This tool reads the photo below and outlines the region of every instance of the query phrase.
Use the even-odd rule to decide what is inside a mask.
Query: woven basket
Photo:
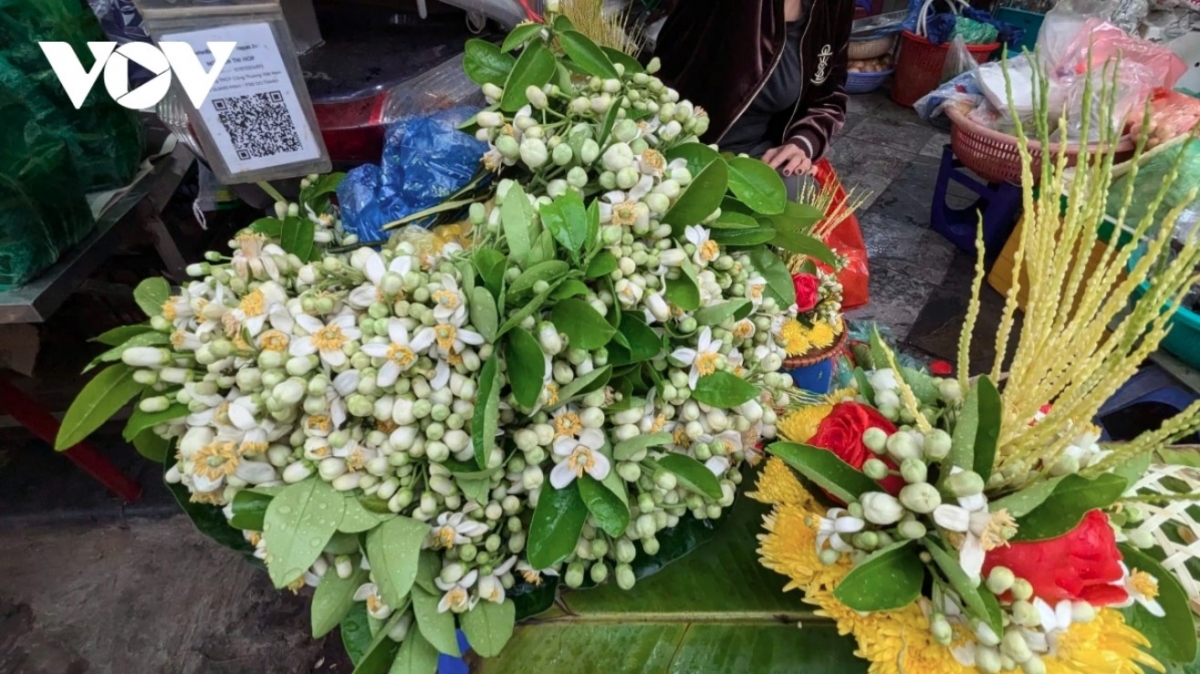
[[[847,80],[844,89],[845,93],[853,95],[868,93],[874,91],[880,87],[889,76],[893,73],[894,69],[890,69],[881,72],[863,73],[851,72],[847,74]]]
[[[1021,160],[1017,138],[986,127],[970,119],[967,113],[955,106],[946,106],[946,113],[952,123],[951,134],[951,145],[954,155],[965,166],[989,182],[1006,182],[1021,185],[1022,177]],[[1028,143],[1032,161],[1031,170],[1035,184],[1041,177],[1042,143],[1031,139]],[[1117,147],[1114,164],[1132,157],[1135,147],[1134,141],[1127,136],[1122,138]],[[1075,166],[1080,148],[1078,144],[1068,144],[1067,149],[1067,166]],[[1049,149],[1052,158],[1057,156],[1060,144],[1051,142]],[[1091,144],[1090,148],[1095,153],[1099,148],[1099,144]]]
[[[892,99],[898,104],[909,107],[922,97],[937,88],[940,83],[944,64],[952,44],[935,44],[923,37],[905,30],[902,34],[899,54],[896,60],[896,71],[891,93]],[[981,45],[967,45],[968,52],[980,64],[985,63],[1000,46],[999,42]]]
[[[1189,603],[1194,613],[1200,614],[1200,502],[1181,500],[1162,504],[1136,503],[1145,516],[1135,530],[1148,533],[1165,555],[1161,564],[1178,578],[1189,598]],[[1186,466],[1154,464],[1140,480],[1127,493],[1178,495],[1180,487],[1192,492],[1200,491],[1200,470]]]
[[[881,37],[863,40],[851,40],[848,47],[848,60],[865,60],[875,58],[890,53],[893,49],[897,39],[897,35],[889,35]]]
[[[783,362],[784,370],[791,370],[811,366],[834,357],[840,352],[847,342],[849,333],[844,323],[842,331],[833,344],[823,349],[808,353],[803,356],[786,358]]]

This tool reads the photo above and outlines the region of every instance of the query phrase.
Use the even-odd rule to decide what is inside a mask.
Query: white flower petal
[[[569,467],[567,461],[563,461],[558,464],[551,470],[550,479],[551,485],[556,489],[562,489],[568,486],[576,479],[576,475],[573,470]]]
[[[364,272],[368,279],[375,285],[379,285],[386,271],[385,264],[380,254],[373,252],[368,256],[364,265]]]
[[[984,562],[985,553],[980,539],[972,534],[966,534],[959,557],[959,562],[964,571],[973,583],[978,583]]]
[[[326,325],[315,317],[307,314],[301,314],[294,317],[295,323],[300,326],[303,330],[311,335],[323,329]]]
[[[380,369],[377,376],[376,382],[378,386],[386,388],[391,387],[396,381],[401,371],[400,365],[391,360],[387,360]]]
[[[716,476],[721,478],[729,468],[730,464],[729,459],[723,456],[713,456],[705,462],[705,466]]]
[[[329,350],[321,351],[320,354],[322,360],[334,368],[338,368],[344,365],[347,361],[347,357],[345,353],[339,349],[335,350]]]
[[[305,337],[293,338],[289,344],[289,354],[293,356],[309,356],[318,350],[311,337],[306,336]]]
[[[422,327],[415,335],[409,345],[413,351],[419,353],[424,351],[430,347],[435,341],[436,335],[435,330],[431,327]]]
[[[596,480],[602,480],[607,477],[611,469],[611,465],[609,459],[600,452],[593,452],[593,466],[587,471],[590,476]]]
[[[389,337],[393,343],[400,345],[407,345],[409,340],[408,332],[401,320],[393,317],[389,319],[387,327]]]
[[[581,444],[593,450],[598,450],[603,447],[605,440],[604,432],[597,428],[585,428],[580,434],[578,444]]]

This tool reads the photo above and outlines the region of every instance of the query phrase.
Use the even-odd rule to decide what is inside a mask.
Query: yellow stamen
[[[520,572],[525,581],[530,584],[535,586],[539,586],[543,583],[541,574],[536,571],[530,570],[526,570]]]
[[[282,332],[277,330],[271,330],[264,333],[260,336],[260,340],[261,348],[266,351],[282,352],[286,350],[290,340],[289,336]]]
[[[552,382],[546,384],[544,388],[545,404],[550,405],[556,405],[559,401],[559,390],[557,384]]]
[[[329,415],[320,414],[309,416],[305,422],[307,430],[323,432],[329,432],[332,428],[332,420]]]
[[[347,468],[351,471],[357,471],[362,470],[365,466],[366,458],[361,449],[356,448],[345,460]]]
[[[457,330],[453,325],[442,324],[435,327],[435,339],[441,349],[446,352],[450,352],[457,338]]]
[[[720,252],[719,246],[717,242],[710,239],[704,242],[699,249],[699,255],[701,259],[707,262],[710,262],[714,260],[719,256]]]
[[[211,443],[199,449],[193,457],[194,466],[193,473],[210,480],[214,480],[234,474],[239,461],[233,442],[225,441]]]
[[[377,593],[372,593],[367,596],[366,602],[368,611],[372,613],[376,613],[382,610],[385,606]]]
[[[262,540],[262,536],[260,532],[251,531],[248,535],[248,542],[253,546],[257,547]]]
[[[450,290],[443,289],[432,293],[432,298],[436,304],[443,308],[454,310],[461,306],[461,299],[458,293]]]
[[[652,169],[655,175],[661,175],[666,165],[665,157],[658,151],[654,149],[647,149],[642,153],[641,158],[642,163]]]
[[[765,284],[754,284],[749,287],[749,295],[754,300],[761,300],[763,297],[765,289]]]
[[[567,464],[570,470],[575,473],[576,477],[580,477],[586,472],[590,471],[596,463],[593,451],[588,447],[584,445],[578,445],[567,459]]]
[[[649,432],[652,433],[656,433],[661,432],[663,428],[665,428],[667,421],[665,414],[660,413],[656,416],[651,424]]]
[[[239,308],[245,316],[250,317],[258,316],[262,315],[265,309],[266,302],[265,297],[261,289],[256,289],[243,297],[239,303]]]
[[[171,345],[177,349],[182,349],[187,339],[188,335],[179,329],[171,334],[170,339]]]
[[[300,590],[305,587],[305,581],[303,575],[287,585],[287,589],[293,592],[294,594],[298,594]]]
[[[637,219],[635,208],[635,204],[631,201],[626,201],[612,206],[612,215],[611,220],[612,224],[622,226],[634,225]]]
[[[178,315],[176,305],[180,298],[179,296],[171,296],[163,303],[161,311],[163,318],[169,321],[175,321]]]
[[[1157,580],[1148,573],[1134,569],[1131,573],[1128,583],[1136,592],[1144,597],[1148,601],[1153,600],[1159,595],[1159,588]]]
[[[717,352],[705,352],[700,354],[696,357],[695,364],[697,370],[701,376],[713,374],[716,370],[721,355]]]
[[[434,544],[434,548],[450,548],[453,546],[457,536],[456,530],[450,526],[443,526],[436,530],[434,536],[435,540]]]
[[[340,327],[334,323],[326,326],[311,336],[312,341],[319,351],[335,351],[340,350],[347,340]]]
[[[566,412],[554,418],[555,437],[574,437],[583,431],[583,425],[578,414],[571,412]]]
[[[397,429],[399,425],[391,419],[376,420],[376,430],[389,435]]]
[[[407,345],[392,344],[387,353],[386,358],[399,366],[403,369],[407,369],[416,359],[415,353]]]
[[[455,351],[451,351],[447,356],[446,361],[449,365],[453,366],[457,366],[461,365],[464,361],[462,355]]]
[[[216,490],[212,492],[196,492],[192,493],[189,500],[193,503],[197,503],[209,505],[222,505],[221,490]]]
[[[673,433],[673,444],[680,447],[690,447],[690,439],[688,436],[684,427],[680,424]]]
[[[269,448],[269,444],[264,441],[243,441],[240,446],[238,451],[241,456],[261,454]]]
[[[1017,522],[1004,508],[992,513],[984,530],[980,535],[981,545],[985,551],[990,551],[996,548],[1008,546],[1008,539],[1015,531],[1017,527]]]
[[[734,324],[733,334],[740,339],[746,339],[752,337],[755,331],[755,326],[751,320],[744,319]]]

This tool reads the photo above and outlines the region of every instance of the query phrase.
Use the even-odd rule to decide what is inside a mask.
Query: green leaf
[[[306,188],[302,188],[299,199],[302,204],[307,204],[317,213],[323,212],[328,205],[328,199],[320,199],[328,195],[334,193],[347,175],[343,172],[333,172],[319,176]]]
[[[985,621],[996,634],[1004,634],[1000,607],[994,595],[987,589],[980,590],[980,584],[971,581],[955,556],[943,548],[936,538],[929,536],[926,540],[926,547],[936,563],[959,596],[963,599],[970,616]]]
[[[711,238],[723,246],[739,248],[761,246],[772,241],[776,236],[775,230],[771,227],[757,227],[744,229],[716,229],[711,231]]]
[[[509,286],[508,295],[510,303],[515,296],[532,290],[535,284],[539,281],[551,282],[560,278],[570,270],[570,266],[567,262],[560,260],[548,260],[534,264],[521,273]]]
[[[571,347],[591,351],[602,347],[609,343],[616,331],[610,323],[586,301],[575,299],[567,299],[556,304],[551,312],[551,320],[559,331],[567,335]]]
[[[609,347],[610,353],[609,362],[615,366],[619,366],[651,360],[661,354],[663,350],[663,340],[638,314],[630,313],[624,315],[618,334],[624,337],[628,345],[615,348],[611,343]]]
[[[492,657],[498,655],[512,636],[515,624],[515,605],[511,599],[498,604],[488,601],[482,601],[473,609],[461,615],[459,619],[464,633],[473,651],[483,657]]]
[[[522,265],[530,252],[534,237],[533,228],[533,222],[534,214],[523,189],[518,185],[514,184],[505,196],[504,202],[501,208],[501,223],[510,252],[510,257]]]
[[[471,300],[469,311],[471,324],[488,343],[492,343],[495,339],[498,328],[498,315],[495,300],[485,286],[480,286],[472,289],[470,296]]]
[[[164,303],[169,299],[171,289],[169,283],[161,277],[155,277],[142,280],[135,289],[133,295],[135,301],[145,314],[149,317],[161,316]]]
[[[810,204],[788,201],[782,213],[770,216],[769,219],[780,232],[790,233],[810,234],[814,226],[825,217],[824,213]]]
[[[1062,477],[1043,480],[1021,490],[989,502],[989,512],[996,512],[1004,508],[1014,518],[1021,518],[1041,505],[1054,491]]]
[[[606,250],[597,254],[588,265],[585,276],[590,279],[596,278],[607,275],[618,268],[618,261],[614,255]]]
[[[938,387],[938,380],[922,371],[904,366],[900,366],[900,375],[909,386],[920,403],[930,406],[935,406],[941,399]]]
[[[865,493],[879,490],[879,485],[845,462],[832,452],[824,449],[796,443],[777,442],[769,446],[768,451],[781,458],[789,465],[831,495],[844,503],[849,503]]]
[[[573,553],[589,511],[576,486],[573,482],[564,489],[556,489],[548,484],[543,487],[529,527],[526,553],[529,564],[535,569],[545,569],[560,563]]]
[[[610,137],[619,115],[621,108],[620,104],[622,99],[617,96],[613,101],[605,116],[600,132],[596,140],[603,147],[610,141]]]
[[[358,554],[361,550],[360,537],[354,534],[336,532],[322,550],[323,552],[335,555],[345,555]]]
[[[973,390],[978,392],[977,406],[978,428],[976,433],[973,464],[975,470],[985,481],[990,477],[994,463],[999,437],[1003,407],[1000,395],[994,383],[987,376],[980,376]]]
[[[243,490],[236,493],[231,504],[233,515],[229,522],[232,527],[240,530],[257,531],[261,532],[264,528],[264,522],[268,507],[274,497]]]
[[[401,620],[405,612],[401,609],[397,609],[392,616],[375,631],[371,640],[361,659],[357,662],[352,674],[383,674],[389,671],[400,645],[387,636],[388,632]],[[374,619],[368,619],[368,625]]]
[[[99,372],[81,391],[72,403],[62,421],[55,442],[55,449],[61,451],[72,447],[83,440],[110,418],[142,390],[143,386],[133,380],[134,369],[122,363],[117,363]]]
[[[692,492],[714,499],[721,499],[722,491],[718,478],[704,464],[686,455],[669,452],[657,460],[658,465],[676,476],[680,485]]]
[[[285,487],[269,504],[263,522],[263,534],[266,547],[268,571],[276,588],[283,588],[301,577],[312,565],[336,530],[344,512],[344,498],[327,483],[316,477]]]
[[[461,655],[457,642],[454,613],[450,612],[439,612],[438,607],[440,596],[429,592],[418,586],[412,588],[412,605],[418,627],[421,633],[438,652],[457,657]]]
[[[500,52],[510,52],[520,47],[537,35],[545,28],[541,23],[530,23],[516,26],[508,35],[503,42],[500,48]]]
[[[589,295],[590,290],[586,284],[576,279],[567,279],[557,286],[551,294],[551,298],[557,300],[567,299],[572,297]]]
[[[470,39],[465,43],[464,64],[464,70],[469,79],[478,85],[489,84],[500,86],[504,85],[516,62],[515,58],[503,52],[495,45],[482,39]]]
[[[484,506],[488,503],[488,499],[491,489],[491,482],[490,478],[484,477],[473,478],[463,477],[457,477],[456,482],[462,493],[472,500]]]
[[[743,299],[736,299],[703,308],[697,311],[694,317],[700,325],[718,326],[730,317],[740,321],[739,313],[743,319],[747,314],[747,310],[752,308],[751,301]]]
[[[398,516],[385,522],[368,533],[366,539],[367,556],[382,598],[389,606],[398,607],[403,605],[415,581],[421,547],[430,530],[429,525],[407,517]]]
[[[357,496],[351,493],[345,493],[344,511],[342,520],[338,527],[339,532],[354,534],[365,532],[374,528],[382,522],[397,516],[385,508],[383,513],[368,509]]]
[[[1147,554],[1127,544],[1118,544],[1125,564],[1132,570],[1138,570],[1149,574],[1157,580],[1159,592],[1157,600],[1165,613],[1164,617],[1156,617],[1138,603],[1123,611],[1130,626],[1142,633],[1151,641],[1151,654],[1164,661],[1179,663],[1191,663],[1197,656],[1196,626],[1187,594],[1176,576]]]
[[[574,96],[576,89],[574,82],[572,80],[572,73],[561,61],[556,64],[556,72],[554,78],[554,82],[561,90],[565,94],[569,96]]]
[[[368,571],[355,566],[350,576],[342,580],[332,568],[323,575],[314,593],[311,606],[311,621],[313,638],[320,638],[326,635],[346,617],[354,603],[353,596],[359,586],[368,581]]]
[[[610,363],[602,368],[595,369],[584,375],[577,377],[559,390],[559,405],[565,404],[575,397],[584,395],[601,388],[607,384],[612,372],[612,367]]]
[[[1147,472],[1152,459],[1151,452],[1147,452],[1142,454],[1132,457],[1113,469],[1111,472],[1116,475],[1125,479],[1131,489]],[[1179,453],[1197,454],[1192,450],[1172,450]],[[1164,450],[1160,450],[1160,455]]]
[[[139,407],[135,407],[123,431],[123,436],[127,441],[131,441],[144,431],[151,429],[155,426],[188,415],[189,411],[186,405],[177,403],[170,406],[165,411],[149,413],[142,411]]]
[[[979,426],[979,386],[972,386],[969,391],[958,414],[957,420],[953,430],[951,450],[947,458],[949,465],[966,470],[974,470],[975,441]],[[944,484],[951,471],[945,470],[941,476],[940,482]],[[980,381],[986,379],[981,376]]]
[[[569,190],[551,203],[542,207],[539,212],[543,224],[563,248],[575,259],[588,243],[588,217],[587,210],[580,195],[573,190]]]
[[[695,401],[720,409],[728,409],[742,404],[758,397],[760,393],[758,387],[731,373],[723,371],[719,371],[700,377],[697,381],[692,397]]]
[[[673,226],[674,230],[681,232],[684,227],[702,222],[720,206],[729,182],[729,170],[725,161],[718,156],[704,167],[698,174],[693,174],[693,179],[667,213],[662,216],[662,221]]]
[[[768,215],[782,214],[787,202],[787,192],[783,180],[776,170],[759,160],[747,157],[735,157],[727,161],[729,171],[728,184],[729,190],[745,204],[756,212]]]
[[[837,257],[830,247],[818,239],[801,232],[793,230],[783,230],[775,228],[771,244],[776,247],[781,248],[793,253],[809,257],[831,267],[836,266],[837,262]]]
[[[287,253],[294,254],[302,260],[308,260],[313,252],[315,229],[315,223],[307,217],[288,217],[283,224],[280,246]]]
[[[576,29],[570,19],[562,15],[560,15],[555,18],[553,25],[554,30],[558,32],[572,31]]]
[[[581,33],[574,31],[563,31],[558,34],[559,42],[563,50],[570,59],[579,66],[588,74],[599,77],[612,79],[619,76],[608,56],[590,39]]]
[[[502,336],[517,326],[526,318],[542,308],[546,300],[556,288],[555,284],[551,282],[551,287],[544,292],[536,295],[520,309],[516,312],[511,314],[498,331],[497,337]]]
[[[514,112],[529,103],[525,90],[530,86],[542,87],[554,76],[556,69],[556,59],[542,41],[536,41],[530,43],[520,55],[509,73],[504,85],[503,97],[500,102],[502,109],[507,112]]]
[[[719,230],[724,229],[738,230],[745,229],[757,229],[761,226],[758,220],[749,215],[734,211],[725,211],[729,201],[725,200],[722,204],[722,213],[717,220],[709,225],[711,229]]]
[[[505,354],[507,373],[514,397],[520,406],[531,409],[535,406],[542,392],[546,365],[545,356],[536,338],[529,332],[522,330],[515,330],[507,334],[507,348]]]
[[[410,632],[400,647],[388,674],[431,674],[436,672],[439,660],[439,652],[418,632]]]
[[[601,528],[610,536],[615,538],[623,535],[630,524],[630,513],[627,500],[621,498],[613,490],[586,474],[577,479],[579,493],[587,508]],[[615,475],[615,467],[610,473]],[[623,485],[617,484],[620,488],[624,490]]]
[[[471,437],[477,464],[481,468],[487,468],[487,460],[495,444],[496,432],[498,428],[500,395],[502,383],[498,367],[498,358],[489,358],[482,366],[478,387],[476,409],[471,421]]]
[[[796,303],[795,289],[791,274],[786,265],[773,251],[765,248],[746,252],[752,266],[763,276],[767,283],[766,294],[774,299],[782,311]]]
[[[151,430],[146,430],[134,437],[131,441],[137,451],[145,458],[158,463],[163,463],[167,456],[171,442],[166,439],[158,435]]]
[[[696,272],[689,262],[685,262],[681,267],[682,272],[676,279],[667,279],[663,297],[669,302],[686,311],[696,311],[700,305],[700,298],[699,287]]]
[[[1090,480],[1076,474],[1064,476],[1046,500],[1020,520],[1017,535],[1011,540],[1019,542],[1044,540],[1058,537],[1074,529],[1088,512],[1095,509],[1108,507],[1122,495],[1127,485],[1126,479],[1116,475],[1104,473]]]
[[[914,549],[910,547],[912,540],[906,540],[891,545],[875,552],[859,563],[846,575],[834,590],[834,596],[849,608],[862,612],[866,612],[899,609],[915,601],[920,594],[925,575],[925,568]]]
[[[130,325],[120,326],[109,330],[89,340],[101,343],[110,346],[117,346],[122,344],[135,335],[153,331],[153,328],[147,324]],[[614,259],[614,269],[615,267],[615,257]]]
[[[369,618],[364,603],[355,602],[340,623],[339,627],[343,645],[352,662],[356,664],[361,661],[371,647],[372,639],[372,634],[369,623],[374,619]]]
[[[500,300],[501,290],[507,265],[507,260],[501,252],[491,248],[480,248],[475,251],[472,260],[474,265],[488,290],[496,300]]]
[[[620,64],[624,67],[625,75],[628,76],[644,72],[643,66],[634,57],[614,48],[605,47],[600,48],[613,64]]]
[[[686,167],[694,177],[710,164],[717,161],[723,161],[719,152],[700,142],[693,141],[681,144],[671,148],[665,152],[665,158],[669,161],[683,159],[687,163]]]
[[[870,405],[874,406],[874,390],[871,386],[867,377],[862,367],[855,367],[853,374],[859,393],[863,396]]]
[[[626,461],[639,452],[651,447],[669,445],[673,439],[672,433],[661,432],[657,433],[641,434],[617,443],[613,449],[613,457],[619,461]]]
[[[556,255],[554,239],[550,232],[542,229],[533,242],[527,259],[525,264],[531,267],[546,261],[551,261],[555,260]]]
[[[256,232],[277,240],[281,237],[283,228],[283,221],[275,217],[268,217],[256,220],[248,226],[249,230]]]

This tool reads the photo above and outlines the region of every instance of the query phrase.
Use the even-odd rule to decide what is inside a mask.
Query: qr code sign
[[[221,124],[229,135],[239,159],[246,160],[300,151],[301,147],[300,139],[282,93],[277,91],[214,99],[212,103]]]

